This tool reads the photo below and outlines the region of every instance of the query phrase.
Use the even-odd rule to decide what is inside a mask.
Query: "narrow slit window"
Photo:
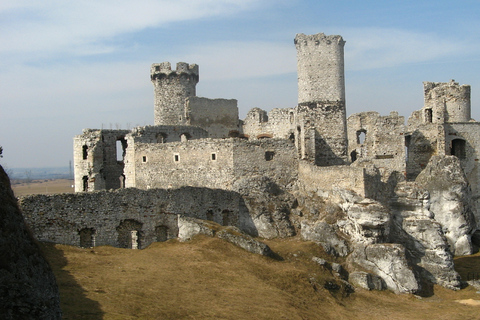
[[[145,156],[142,157],[142,162],[145,163],[147,162],[147,157]]]
[[[174,156],[174,160],[175,162],[179,162],[179,154],[175,154]]]
[[[217,156],[216,153],[212,153],[211,156],[211,160],[213,161],[217,160]]]

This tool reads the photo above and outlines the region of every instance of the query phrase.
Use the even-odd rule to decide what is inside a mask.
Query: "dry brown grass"
[[[20,183],[12,184],[12,188],[16,197],[35,194],[45,194],[68,193],[74,193],[74,188],[70,187],[74,184],[73,180],[63,179],[56,179],[54,180],[34,180],[29,183]]]
[[[309,242],[303,242],[293,239],[266,241],[284,260],[276,260],[252,254],[216,238],[199,237],[190,242],[182,243],[172,240],[162,243],[155,243],[143,250],[132,250],[107,247],[98,247],[93,250],[60,245],[42,244],[43,249],[55,272],[60,289],[64,319],[361,319],[480,319],[479,307],[475,305],[464,305],[454,300],[480,300],[474,289],[469,288],[456,292],[435,286],[435,295],[429,298],[420,298],[410,295],[398,295],[388,292],[372,292],[361,290],[349,295],[340,290],[330,292],[322,287],[326,280],[337,281],[328,270],[312,263],[312,256],[324,257],[332,261],[319,247]]]

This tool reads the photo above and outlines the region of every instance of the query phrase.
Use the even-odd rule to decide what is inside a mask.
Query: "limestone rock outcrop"
[[[454,156],[433,156],[427,166],[416,178],[416,183],[430,193],[429,210],[433,213],[434,219],[442,225],[443,232],[449,243],[451,252],[455,255],[465,255],[472,254],[473,250],[471,239],[471,234],[476,230],[476,223],[473,211],[471,191],[467,180],[458,158]]]
[[[185,217],[178,216],[179,230],[178,238],[181,242],[190,240],[195,236],[200,234],[212,237],[217,237],[231,243],[252,253],[267,256],[273,256],[272,250],[265,244],[244,233],[238,227],[228,226],[224,227],[214,222],[195,218]]]
[[[350,263],[361,267],[368,270],[382,279],[385,283],[386,287],[396,293],[416,293],[420,288],[417,278],[407,258],[404,247],[399,244],[371,244],[365,246],[361,245],[357,246],[348,258]]]
[[[16,200],[11,189],[9,179],[2,167],[0,165],[0,318],[5,320],[12,319],[61,319],[61,314],[58,289],[54,275],[49,265],[42,255],[40,250],[25,224]]]

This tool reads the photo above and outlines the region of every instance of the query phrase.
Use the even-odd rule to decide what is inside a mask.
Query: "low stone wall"
[[[20,198],[19,202],[27,224],[30,228],[37,240],[86,247],[104,245],[131,248],[133,243],[143,248],[156,241],[163,241],[178,236],[178,215],[215,221],[220,224],[236,226],[245,231],[250,231],[255,228],[241,197],[238,193],[215,189],[184,187],[183,188],[167,190],[162,189],[142,190],[132,188],[109,191],[69,194],[45,195],[37,195]]]
[[[363,168],[347,166],[340,166],[318,167],[304,161],[299,161],[299,181],[302,181],[302,184],[306,191],[312,191],[317,192],[318,190],[329,191],[339,189],[351,190],[364,197],[365,197],[365,174]]]

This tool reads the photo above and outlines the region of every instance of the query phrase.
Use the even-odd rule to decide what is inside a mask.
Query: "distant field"
[[[265,241],[282,258],[276,260],[249,253],[231,244],[217,238],[198,237],[192,241],[183,243],[173,240],[153,244],[144,250],[119,249],[106,246],[89,249],[43,243],[41,247],[52,267],[59,285],[64,319],[234,319],[346,319],[365,320],[384,319],[393,320],[418,319],[433,320],[480,319],[480,296],[472,286],[456,292],[435,285],[433,295],[424,298],[406,294],[396,295],[388,291],[372,291],[358,290],[354,293],[348,294],[341,289],[342,283],[328,270],[312,262],[313,255],[330,261],[343,262],[324,253],[320,246],[292,238]],[[456,264],[462,273],[478,268],[480,259],[478,255],[456,259]],[[339,288],[327,290],[323,285],[328,282],[338,284]]]
[[[36,194],[43,194],[66,193],[73,193],[75,188],[71,188],[75,181],[67,179],[57,179],[53,180],[34,180],[29,183],[22,183],[12,184],[12,188],[16,197],[20,196]]]

